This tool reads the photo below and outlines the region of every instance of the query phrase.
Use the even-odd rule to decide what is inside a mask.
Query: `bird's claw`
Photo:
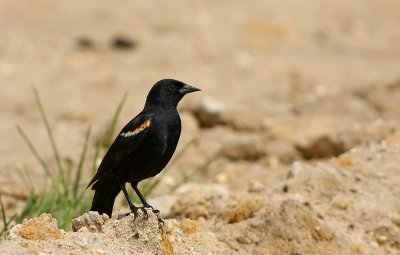
[[[164,229],[165,224],[164,220],[158,215],[157,214],[158,226],[159,229],[162,233],[163,231],[163,227]]]
[[[149,217],[147,210],[146,209],[148,208],[144,207],[139,207],[138,209],[142,211],[144,216],[146,219],[147,221]]]
[[[130,215],[133,215],[134,219],[132,220],[135,221],[138,215],[138,211],[140,210],[144,213],[143,214],[147,221],[149,217],[149,215],[147,209],[151,209],[152,212],[156,215],[158,223],[159,230],[162,232],[165,225],[165,224],[164,220],[160,217],[160,211],[156,209],[155,209],[151,206],[147,205],[149,206],[138,207],[133,209],[131,212],[118,216],[118,219],[120,219]]]
[[[146,218],[147,220],[148,218],[147,210],[144,209],[151,209],[152,212],[156,215],[158,223],[158,226],[161,231],[163,231],[163,228],[165,224],[163,219],[160,216],[160,211],[158,209],[154,209],[154,207],[151,207],[153,206],[147,204],[140,208],[141,209],[145,212]]]

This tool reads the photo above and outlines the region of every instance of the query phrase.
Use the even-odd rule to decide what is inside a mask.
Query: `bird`
[[[164,222],[159,216],[159,211],[148,204],[146,200],[138,188],[139,182],[148,178],[153,177],[160,173],[168,163],[172,157],[176,149],[181,133],[181,120],[177,108],[178,103],[186,94],[202,90],[195,87],[174,79],[162,79],[154,84],[147,96],[143,110],[123,127],[105,154],[94,176],[86,188],[90,188],[95,191],[94,194],[90,211],[96,211],[101,215],[104,213],[111,217],[115,199],[122,189],[122,191],[135,218],[139,209],[142,209],[147,216],[147,209],[151,209],[157,216],[159,224]],[[129,183],[141,201],[143,206],[137,208],[133,203],[125,187],[126,183]]]

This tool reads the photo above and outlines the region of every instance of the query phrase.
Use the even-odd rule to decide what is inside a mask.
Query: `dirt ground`
[[[45,215],[15,227],[0,244],[0,254],[11,254],[16,250],[24,254],[38,253],[69,254],[110,254],[118,251],[134,254],[365,254],[400,254],[400,202],[398,198],[400,183],[400,134],[399,130],[400,96],[400,2],[395,0],[308,1],[172,1],[56,1],[0,0],[0,117],[0,191],[9,211],[18,210],[19,201],[13,195],[23,193],[25,189],[17,173],[22,168],[28,169],[35,181],[40,182],[42,175],[40,167],[16,131],[16,124],[21,125],[48,161],[53,156],[32,93],[32,84],[37,88],[49,117],[57,143],[65,158],[77,163],[87,125],[91,124],[94,134],[91,144],[103,132],[117,105],[127,91],[128,97],[118,124],[118,130],[142,108],[147,92],[154,83],[163,78],[175,78],[198,87],[204,91],[186,97],[180,104],[183,129],[178,152],[191,143],[150,197],[167,221],[165,234],[153,230],[157,227],[154,220],[132,222],[131,218],[102,220],[100,216],[86,214],[82,216],[100,221],[101,231],[90,224],[74,232],[59,231],[50,215]],[[172,194],[166,193],[181,180],[183,173],[194,176]],[[117,36],[131,39],[130,47],[112,43]],[[55,234],[36,237],[29,234],[33,224],[35,232],[41,233],[37,226],[46,226],[42,232]],[[88,182],[91,176],[88,169],[85,173]],[[125,209],[117,204],[116,211]]]

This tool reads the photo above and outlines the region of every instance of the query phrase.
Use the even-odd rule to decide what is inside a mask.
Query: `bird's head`
[[[164,79],[157,82],[152,88],[148,94],[145,107],[163,107],[167,108],[172,107],[176,107],[181,99],[187,94],[193,92],[200,91],[200,89],[189,85],[177,80],[171,79]]]

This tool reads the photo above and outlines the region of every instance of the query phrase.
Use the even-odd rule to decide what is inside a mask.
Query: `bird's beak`
[[[185,84],[180,90],[179,88],[179,93],[183,95],[194,92],[198,91],[202,91],[201,90],[195,87],[191,86],[187,84]]]

